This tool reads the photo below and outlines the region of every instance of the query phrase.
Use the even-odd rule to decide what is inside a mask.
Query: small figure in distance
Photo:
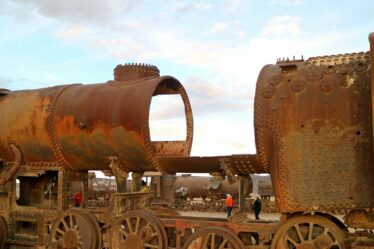
[[[255,219],[260,219],[259,216],[259,215],[261,211],[261,200],[259,195],[257,193],[255,196],[255,200],[253,204],[253,208],[255,215]]]
[[[234,202],[231,195],[229,194],[227,194],[226,202],[226,206],[227,218],[231,216],[231,214]]]
[[[142,180],[141,185],[141,192],[148,192],[149,190],[149,188],[146,181],[144,180]]]
[[[79,191],[78,191],[75,196],[74,198],[75,200],[75,206],[77,207],[81,207],[82,205],[83,200],[83,196],[81,192]]]

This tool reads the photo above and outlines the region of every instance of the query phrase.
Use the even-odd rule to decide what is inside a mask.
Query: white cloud
[[[246,32],[245,32],[241,30],[238,30],[234,32],[235,35],[240,38],[244,38],[246,36]]]
[[[135,8],[138,5],[143,3],[141,1],[117,0],[106,1],[98,0],[82,0],[78,1],[74,0],[66,0],[62,1],[56,0],[12,0],[24,6],[30,6],[43,16],[57,20],[77,23],[78,22],[99,24],[97,23],[106,23],[114,18],[119,13],[128,12]]]
[[[276,4],[292,5],[297,5],[301,4],[302,0],[275,0],[271,3]]]
[[[215,23],[212,28],[211,31],[212,34],[215,34],[220,33],[228,29],[230,25],[228,24],[230,23],[224,22],[218,22],[220,23]]]
[[[279,16],[270,20],[267,24],[263,29],[262,34],[265,35],[297,35],[301,33],[299,25],[299,18],[292,18],[289,16]]]
[[[226,113],[223,115],[209,116],[209,118],[202,118],[194,120],[194,143],[192,149],[192,155],[196,155],[200,156],[207,155],[220,155],[253,153],[255,152],[254,139],[254,135],[252,123],[252,117],[250,113],[253,110],[249,110],[240,114],[245,116],[240,117],[240,123],[239,121],[238,114],[232,113]]]
[[[194,6],[196,9],[203,10],[210,10],[212,9],[212,5],[207,3],[201,2],[199,3],[194,4]]]
[[[64,27],[59,30],[55,33],[55,35],[57,38],[61,38],[66,39],[72,42],[77,42],[83,40],[81,39],[86,39],[87,36],[89,36],[93,35],[94,31],[89,27],[84,25],[70,25],[65,27]]]
[[[242,3],[242,1],[240,0],[225,0],[224,2],[226,3],[224,4],[230,6],[234,5],[238,5]]]
[[[178,2],[175,8],[175,13],[179,14],[183,13],[182,14],[190,12],[194,10],[197,10],[208,11],[212,9],[212,5],[207,3],[201,2],[195,3],[191,3],[185,4],[187,3]]]

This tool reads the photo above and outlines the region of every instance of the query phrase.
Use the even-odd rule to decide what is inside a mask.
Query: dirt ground
[[[189,211],[183,212],[185,211],[179,211],[180,214],[184,216],[202,217],[217,218],[226,218],[226,213],[220,212],[207,212],[193,211]],[[279,220],[281,214],[279,213],[261,213],[260,215],[260,219],[264,220],[268,220],[275,221]],[[254,220],[254,214],[252,214],[253,218]]]

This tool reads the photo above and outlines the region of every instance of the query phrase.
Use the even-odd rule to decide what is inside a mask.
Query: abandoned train
[[[34,90],[12,91],[4,89],[0,90],[0,154],[2,161],[0,168],[0,248],[82,248],[86,249],[107,248],[273,248],[374,248],[374,211],[373,125],[374,33],[369,35],[370,52],[314,57],[307,60],[280,60],[274,65],[267,65],[261,70],[257,82],[254,108],[255,116],[254,122],[257,154],[193,157],[189,157],[192,141],[192,113],[186,92],[178,80],[169,76],[159,76],[158,68],[148,65],[120,65],[115,68],[113,81],[89,85],[74,84]],[[209,173],[218,178],[225,176],[230,182],[239,182],[239,213],[229,219],[186,217],[152,208],[150,204],[155,193],[140,190],[142,174],[146,171],[159,171],[166,175],[181,172]],[[183,100],[186,120],[186,138],[182,141],[151,141],[149,126],[149,109],[153,95],[176,94]],[[117,192],[111,196],[111,206],[103,208],[86,208],[87,199],[81,208],[69,208],[66,192],[73,182],[81,184],[87,193],[88,170],[105,170],[116,177]],[[245,187],[252,173],[270,173],[275,194],[277,207],[282,214],[280,222],[248,219],[244,203]],[[130,171],[135,192],[127,192],[126,179]],[[16,198],[16,179],[20,181],[19,198]],[[334,216],[335,211],[344,211],[344,218]]]
[[[224,212],[226,207],[225,204],[226,195],[231,194],[236,205],[239,197],[239,183],[237,182],[230,184],[227,179],[223,179],[219,180],[209,176],[196,176],[189,174],[183,174],[179,176],[171,175],[165,175],[155,172],[149,172],[142,176],[147,178],[146,186],[142,186],[143,190],[148,189],[156,194],[160,188],[159,196],[154,196],[150,205],[159,205],[177,209],[183,211],[211,211]],[[87,207],[102,207],[110,205],[110,198],[117,190],[115,179],[111,178],[105,178],[95,177],[95,172],[89,172],[88,186]],[[274,193],[269,175],[256,175],[250,174],[251,180],[245,188],[245,194],[250,210],[252,207],[254,193],[259,194],[262,200],[262,212],[276,212],[274,200]],[[75,186],[71,186],[70,193],[71,198],[70,205],[74,205],[74,194],[81,191],[83,187],[79,184]],[[128,190],[132,189],[132,181],[128,179],[126,185]]]

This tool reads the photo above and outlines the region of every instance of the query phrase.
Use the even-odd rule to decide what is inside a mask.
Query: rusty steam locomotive
[[[218,180],[212,177],[206,176],[196,176],[189,174],[183,174],[179,176],[173,175],[164,175],[158,172],[148,172],[142,176],[147,180],[142,188],[158,193],[152,199],[151,205],[159,205],[177,209],[183,211],[211,211],[224,212],[226,207],[225,204],[226,195],[231,194],[236,204],[239,197],[239,183],[237,182],[230,184],[226,179]],[[110,205],[110,199],[111,195],[117,192],[116,180],[112,178],[97,178],[94,172],[90,172],[88,182],[88,200],[87,207],[102,207]],[[262,212],[276,212],[274,200],[274,193],[269,175],[254,175],[250,174],[251,180],[248,185],[244,188],[244,195],[247,196],[248,207],[251,207],[253,200],[251,194],[259,194],[262,200]],[[82,190],[82,186],[78,184],[71,188],[70,194],[71,198],[70,205],[74,205],[74,194]],[[126,186],[129,191],[132,189],[132,180],[127,180]]]
[[[90,85],[68,85],[28,91],[0,90],[0,155],[2,159],[0,185],[0,248],[82,248],[86,249],[109,248],[273,248],[309,248],[374,248],[374,211],[373,124],[374,34],[370,34],[370,52],[314,57],[307,60],[280,60],[274,65],[265,66],[258,77],[255,100],[255,130],[257,154],[204,157],[189,157],[192,140],[192,113],[186,93],[180,82],[169,76],[160,77],[158,68],[147,65],[118,65],[114,71],[114,81]],[[231,219],[203,218],[180,216],[149,208],[154,193],[140,190],[142,173],[146,171],[159,171],[169,175],[178,172],[210,173],[215,177],[239,182],[239,213]],[[179,94],[183,100],[187,127],[184,141],[151,141],[149,129],[149,107],[153,96],[161,94]],[[88,170],[105,170],[116,177],[118,191],[112,195],[110,207],[89,209],[84,201],[82,209],[69,207],[66,192],[74,181],[80,183],[86,193]],[[275,193],[277,206],[282,215],[279,222],[248,219],[244,203],[244,187],[251,173],[270,173]],[[133,172],[134,192],[125,191],[128,172]],[[19,197],[16,197],[16,178],[20,182]],[[342,219],[334,215],[335,210],[346,214]]]

